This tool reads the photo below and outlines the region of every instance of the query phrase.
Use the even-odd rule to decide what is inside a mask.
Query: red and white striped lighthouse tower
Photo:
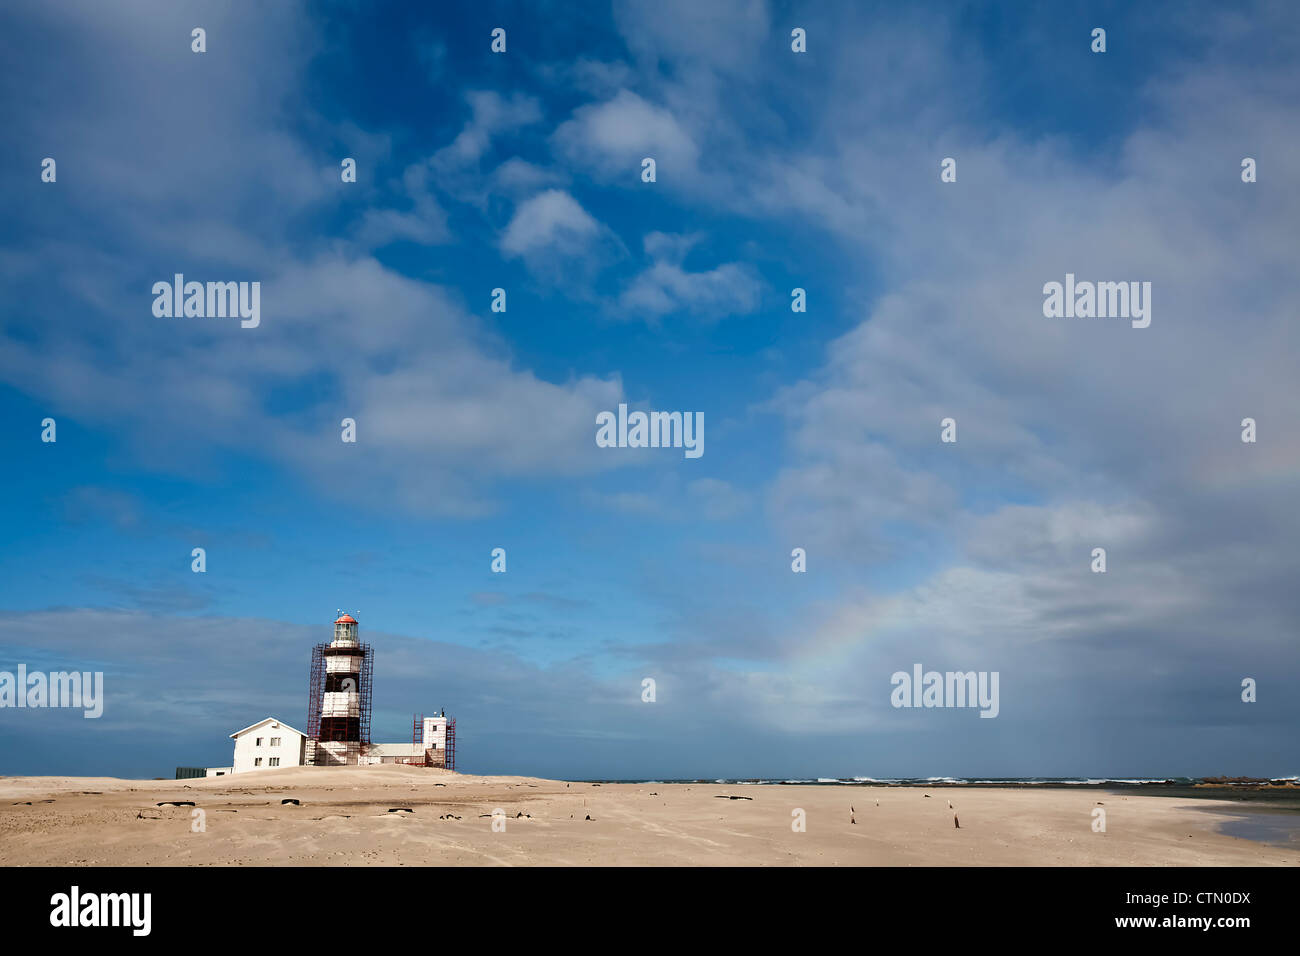
[[[357,620],[348,614],[342,612],[334,623],[334,638],[332,642],[314,646],[310,683],[308,717],[308,762],[317,765],[357,764],[370,743],[370,712],[373,660],[372,647],[359,642]]]

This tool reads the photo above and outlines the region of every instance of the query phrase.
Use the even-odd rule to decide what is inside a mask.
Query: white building
[[[447,745],[448,718],[443,714],[424,717],[422,732],[423,748],[429,752],[428,756],[431,763],[435,766],[445,766]]]
[[[420,725],[421,743],[375,743],[363,746],[359,763],[363,765],[390,764],[394,763],[441,767],[446,767],[449,718],[442,714],[423,718]]]
[[[304,766],[306,735],[273,717],[269,717],[230,735],[234,742],[234,753],[231,771],[235,773],[272,768]]]
[[[360,759],[361,765],[370,765],[400,763],[423,763],[424,755],[423,749],[420,744],[402,743],[374,743],[366,747]]]

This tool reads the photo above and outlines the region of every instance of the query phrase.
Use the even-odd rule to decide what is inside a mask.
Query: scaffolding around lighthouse
[[[358,640],[358,623],[350,614],[340,614],[334,625],[334,641],[314,646],[309,681],[306,757],[307,764],[322,765],[358,764],[371,743],[370,728],[372,691],[373,648]]]

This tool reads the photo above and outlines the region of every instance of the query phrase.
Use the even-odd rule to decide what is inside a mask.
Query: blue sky
[[[1297,774],[1296,401],[1297,26],[1286,5],[914,5],[673,2],[600,5],[283,3],[262,11],[209,3],[9,4],[0,16],[6,127],[0,158],[0,448],[7,462],[0,562],[0,665],[105,670],[106,714],[95,722],[57,711],[0,711],[0,772],[147,775],[229,759],[227,734],[269,713],[302,726],[310,644],[327,639],[336,608],[351,610],[376,648],[375,738],[406,739],[412,713],[445,707],[459,718],[466,769],[562,777]],[[1153,325],[1043,318],[1041,286],[1065,276],[1153,282]],[[1001,714],[890,708],[890,675],[913,665],[1001,673]],[[595,414],[618,406],[704,412],[705,454],[595,447]],[[151,285],[179,272],[191,279],[262,282],[262,323],[153,317]],[[1261,681],[1257,704],[1239,700],[1243,677]],[[1259,443],[1240,442],[1242,417],[1258,419]],[[958,443],[938,442],[943,417],[958,420]],[[940,159],[958,159],[957,183],[939,182]],[[1258,159],[1259,182],[1241,183],[1243,156]],[[807,549],[808,573],[791,573],[791,548]],[[1107,574],[1088,570],[1096,546],[1108,548]],[[808,312],[790,311],[791,288],[807,289]],[[807,30],[808,53],[790,52],[792,28]],[[207,549],[207,573],[190,572],[192,548]],[[507,52],[490,53],[492,28],[507,29]],[[343,157],[356,158],[357,183],[339,181]],[[358,442],[340,442],[342,418],[357,420]],[[57,443],[39,441],[43,418],[57,419]],[[657,182],[640,181],[642,157],[657,159]],[[489,571],[494,547],[507,549],[507,573]],[[57,183],[40,181],[45,156],[57,159]],[[190,51],[193,27],[207,30],[207,52]],[[1107,53],[1089,50],[1096,26],[1107,29]],[[658,700],[641,702],[642,678],[657,680]]]

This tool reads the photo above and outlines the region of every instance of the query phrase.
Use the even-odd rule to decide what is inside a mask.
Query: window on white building
[[[271,737],[270,740],[270,747],[279,747],[281,744],[281,737]]]
[[[254,759],[254,765],[257,766],[261,766],[262,762],[262,758],[259,757]]]
[[[263,745],[264,738],[258,737],[255,741],[255,746],[259,747]]]
[[[276,767],[280,765],[280,757],[270,757],[269,760],[269,766]]]

